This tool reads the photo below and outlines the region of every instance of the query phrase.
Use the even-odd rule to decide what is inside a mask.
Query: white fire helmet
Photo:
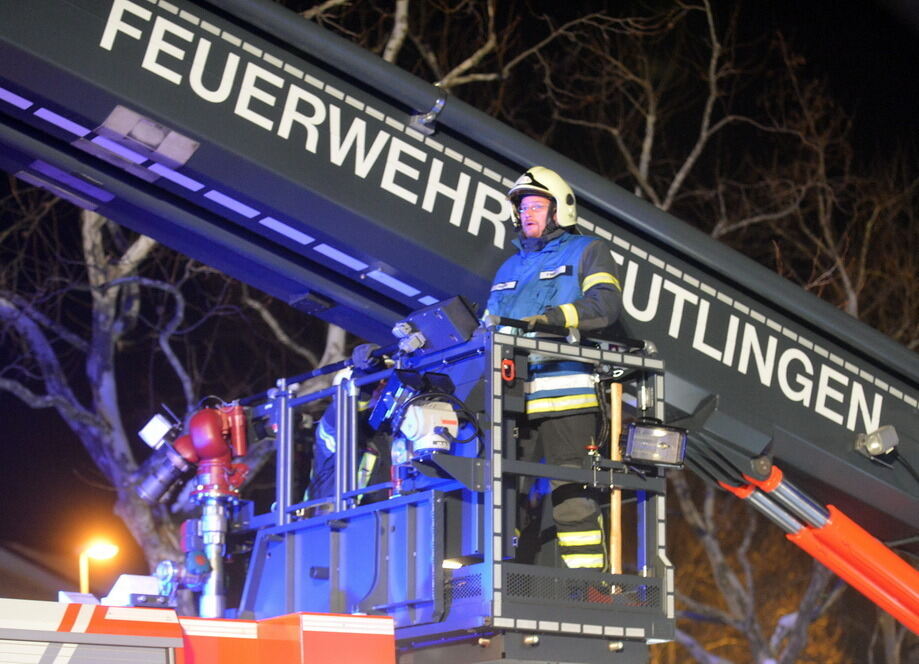
[[[547,168],[539,166],[534,166],[521,175],[507,193],[507,199],[511,202],[513,213],[515,228],[519,229],[521,222],[518,208],[522,198],[528,195],[537,195],[549,198],[555,203],[557,218],[556,224],[560,227],[566,228],[575,227],[577,220],[577,214],[575,197],[570,185],[555,172]]]

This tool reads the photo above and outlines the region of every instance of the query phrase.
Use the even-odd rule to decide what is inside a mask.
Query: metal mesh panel
[[[450,580],[445,589],[447,601],[473,598],[482,596],[482,574],[472,574]]]
[[[556,587],[558,579],[546,576],[523,573],[507,573],[506,594],[507,598],[538,599],[559,599]]]
[[[661,591],[658,586],[642,582],[623,583],[619,579],[614,583],[594,579],[553,577],[542,574],[531,574],[519,572],[507,573],[505,591],[507,599],[541,602],[564,603],[586,605],[607,606],[611,608],[661,608]]]

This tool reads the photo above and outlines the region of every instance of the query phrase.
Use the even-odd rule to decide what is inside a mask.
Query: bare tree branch
[[[746,635],[750,642],[751,653],[768,653],[768,645],[762,634],[757,615],[757,607],[752,587],[744,586],[730,566],[724,551],[716,535],[719,520],[714,489],[708,485],[704,487],[703,508],[700,512],[691,494],[689,485],[682,473],[675,473],[670,477],[682,512],[701,543],[709,562],[715,582],[728,608],[727,613],[695,602],[695,608],[710,616],[717,616]],[[744,551],[742,542],[740,551]]]
[[[465,83],[476,81],[493,80],[495,74],[487,75],[482,74],[472,75],[465,75],[469,70],[478,65],[486,56],[494,51],[497,45],[497,36],[494,25],[495,13],[495,0],[488,0],[487,4],[488,24],[486,41],[469,57],[450,71],[435,84],[448,91]]]
[[[409,32],[409,38],[420,54],[422,59],[433,73],[435,79],[439,81],[443,79],[443,70],[437,57],[433,50],[430,46],[423,42],[420,36],[414,32]]]
[[[409,0],[396,0],[393,28],[382,54],[383,59],[393,64],[402,48],[408,32],[408,16]]]
[[[702,9],[705,13],[708,30],[710,51],[707,75],[708,91],[705,101],[696,141],[683,163],[672,179],[661,206],[664,210],[669,210],[676,194],[681,188],[689,172],[697,162],[703,150],[715,132],[727,123],[723,121],[712,125],[712,116],[715,104],[721,96],[720,81],[726,74],[726,70],[722,66],[721,61],[723,49],[715,24],[713,12],[709,0],[703,0]]]
[[[41,403],[41,407],[46,407],[52,402],[66,417],[101,428],[101,422],[96,418],[82,405],[70,387],[63,369],[54,350],[37,324],[9,300],[0,297],[0,320],[14,328],[28,348],[31,356],[38,366],[47,392],[47,397],[40,397],[17,383],[5,381],[4,385],[8,387],[22,399],[28,403]]]
[[[135,271],[138,265],[146,259],[157,245],[156,241],[149,237],[140,235],[132,244],[119,259],[117,264],[117,268],[110,277],[111,280],[117,280]]]
[[[182,385],[186,408],[186,412],[191,412],[196,401],[191,378],[172,348],[170,340],[184,319],[185,315],[185,298],[177,288],[170,284],[157,280],[135,276],[133,277],[123,277],[107,283],[102,288],[116,288],[129,284],[134,284],[148,288],[153,288],[169,293],[175,302],[175,310],[172,317],[157,333],[159,347]]]
[[[616,127],[610,126],[599,122],[582,120],[564,116],[553,110],[553,117],[569,124],[597,130],[607,133],[613,140],[620,154],[624,160],[628,172],[634,179],[638,188],[634,193],[647,198],[654,205],[663,209],[664,203],[644,173],[640,164],[635,162],[631,151],[624,141],[621,131]]]
[[[786,645],[777,661],[780,664],[792,664],[797,661],[807,644],[808,629],[817,618],[825,607],[823,600],[826,588],[834,576],[832,572],[815,560],[812,565],[812,574],[803,598],[799,603],[797,611],[782,617],[777,623],[776,632],[772,637],[770,643],[778,644],[783,638],[787,640]]]
[[[690,596],[683,593],[678,592],[677,596],[681,603],[687,607],[693,618],[699,617],[707,621],[738,627],[739,625],[736,618],[729,613],[711,605],[701,602]]]
[[[312,368],[320,365],[315,353],[304,346],[295,342],[284,330],[276,318],[264,304],[248,295],[248,289],[244,287],[243,294],[242,303],[257,312],[272,332],[277,340],[287,348],[307,361]]]
[[[694,638],[683,630],[677,629],[675,635],[677,642],[686,647],[695,660],[701,664],[733,664],[731,661],[720,657],[709,652]]]
[[[65,420],[96,429],[104,430],[104,424],[90,412],[76,406],[68,399],[59,395],[38,395],[18,381],[0,377],[0,389],[11,393],[16,396],[28,406],[35,409],[54,408],[60,413]]]
[[[323,352],[319,362],[319,366],[324,366],[345,359],[345,347],[346,331],[337,325],[329,324],[327,331]]]
[[[563,24],[557,28],[551,29],[549,34],[532,46],[522,51],[511,59],[501,68],[500,75],[502,79],[508,78],[512,70],[529,57],[540,52],[553,41],[562,37],[571,37],[573,29],[578,26],[584,24],[589,24],[594,21],[603,19],[603,15],[595,13],[573,19]]]
[[[311,20],[320,16],[332,8],[346,6],[351,4],[351,0],[325,0],[325,1],[316,6],[301,12],[300,15],[307,20]]]
[[[798,193],[798,196],[784,207],[775,211],[765,212],[748,216],[728,222],[726,218],[722,217],[711,232],[712,237],[719,238],[736,231],[758,224],[782,220],[795,213],[799,208],[807,192],[806,189],[801,188]]]
[[[66,342],[81,352],[87,352],[89,345],[86,340],[70,331],[63,325],[51,319],[19,295],[0,289],[0,299],[4,299],[30,319],[53,334],[58,338]]]

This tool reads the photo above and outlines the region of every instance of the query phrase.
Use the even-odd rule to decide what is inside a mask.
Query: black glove
[[[370,372],[383,367],[383,359],[379,357],[372,357],[371,354],[381,346],[373,343],[367,343],[356,346],[353,351],[351,358],[352,364],[355,370],[366,372]]]

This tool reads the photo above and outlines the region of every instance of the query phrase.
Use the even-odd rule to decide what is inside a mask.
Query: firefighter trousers
[[[556,535],[562,562],[569,568],[603,569],[606,563],[601,510],[593,490],[581,485],[551,480],[552,515],[556,528]],[[582,412],[574,414],[541,418],[530,421],[520,428],[520,458],[529,461],[545,460],[548,464],[581,468],[587,452],[586,446],[597,439],[599,416],[596,411]]]

